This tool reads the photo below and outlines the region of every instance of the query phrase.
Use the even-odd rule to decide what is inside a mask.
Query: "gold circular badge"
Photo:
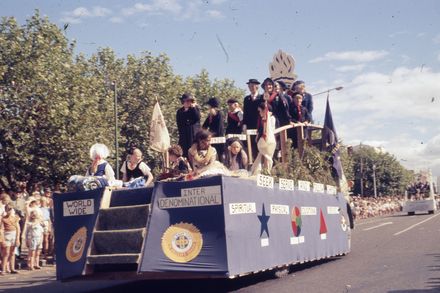
[[[188,262],[197,257],[201,250],[203,245],[203,240],[202,235],[197,227],[190,223],[185,223],[181,222],[181,223],[173,225],[167,228],[163,235],[161,244],[164,254],[170,259],[175,262],[182,263]]]
[[[82,256],[86,245],[87,235],[87,229],[86,227],[82,227],[76,231],[70,239],[67,245],[66,250],[66,256],[67,260],[71,262],[75,262],[79,260]]]

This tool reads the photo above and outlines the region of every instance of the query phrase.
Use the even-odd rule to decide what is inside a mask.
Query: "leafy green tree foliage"
[[[393,155],[385,152],[380,152],[373,148],[368,146],[362,146],[353,153],[352,159],[353,163],[354,187],[353,192],[356,194],[362,194],[363,190],[363,195],[372,196],[374,195],[374,175],[376,180],[376,189],[377,195],[386,195],[403,194],[406,187],[411,181],[412,176],[410,171],[406,170],[396,159]]]
[[[48,183],[65,182],[70,175],[83,174],[90,163],[88,152],[91,145],[97,142],[104,143],[112,150],[109,161],[114,167],[117,159],[121,164],[125,157],[125,146],[132,141],[144,152],[147,161],[151,166],[158,165],[160,156],[149,149],[149,126],[154,103],[159,100],[173,142],[177,142],[177,131],[174,114],[181,105],[178,98],[186,91],[193,92],[201,104],[211,96],[217,96],[223,101],[233,96],[242,97],[245,92],[236,88],[231,80],[217,80],[211,82],[207,71],[203,70],[196,76],[184,78],[174,74],[168,57],[164,54],[155,57],[148,51],[138,56],[129,55],[125,58],[118,58],[111,48],[102,48],[88,58],[81,54],[74,56],[74,43],[69,43],[62,30],[37,12],[20,26],[14,18],[2,18],[0,25],[0,185],[6,189],[13,188],[18,180],[43,181]],[[115,158],[115,94],[117,99],[118,140],[119,158]]]

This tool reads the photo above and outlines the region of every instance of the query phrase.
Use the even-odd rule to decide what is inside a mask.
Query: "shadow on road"
[[[262,282],[278,278],[273,270],[246,276],[235,279],[211,279],[167,280],[163,281],[157,280],[153,280],[137,281],[123,284],[109,288],[89,291],[90,292],[103,292],[107,293],[114,292],[142,292],[146,290],[153,292],[168,292],[172,291],[179,292],[229,292],[234,291]],[[288,273],[289,274],[307,269],[322,264],[336,260],[339,258],[334,258],[290,266]]]
[[[388,293],[414,293],[421,292],[425,293],[436,292],[440,292],[440,277],[430,277],[425,283],[427,288],[428,287],[430,288],[428,289],[424,289],[400,290],[396,290],[388,291]],[[438,272],[440,271],[440,254],[427,254],[427,256],[433,257],[435,265],[426,266],[429,268],[429,271]]]

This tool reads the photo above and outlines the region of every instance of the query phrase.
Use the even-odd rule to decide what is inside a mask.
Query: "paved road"
[[[399,215],[365,220],[358,223],[352,237],[352,252],[344,257],[308,264],[293,266],[290,273],[282,278],[274,278],[272,273],[268,273],[246,277],[236,280],[136,281],[138,282],[104,281],[73,282],[63,283],[55,281],[54,272],[54,267],[49,267],[39,272],[24,272],[19,276],[3,276],[0,280],[0,291],[5,290],[12,292],[83,292],[87,291],[102,292],[134,292],[138,291],[161,292],[173,291],[184,292],[227,292],[231,291],[242,292],[383,292],[397,293],[418,292],[440,292],[440,213],[433,215],[419,215],[413,216]]]

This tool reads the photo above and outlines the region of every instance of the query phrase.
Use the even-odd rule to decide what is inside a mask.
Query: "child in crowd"
[[[0,226],[0,235],[3,240],[1,244],[2,266],[2,272],[0,272],[0,275],[4,275],[7,271],[8,273],[15,274],[19,273],[15,269],[15,247],[20,245],[20,232],[19,217],[15,213],[13,207],[8,203],[5,207],[5,213],[1,219]]]
[[[49,246],[49,240],[52,228],[51,217],[50,213],[51,213],[50,209],[48,206],[48,199],[44,197],[42,197],[40,201],[40,209],[42,216],[42,225],[44,230],[43,237],[43,254],[46,255],[48,254]]]
[[[44,229],[36,211],[32,210],[29,217],[29,220],[26,225],[26,243],[29,251],[28,254],[28,259],[27,264],[29,270],[40,269],[42,268],[39,265],[39,260],[43,242]]]
[[[243,145],[239,139],[234,137],[227,140],[227,149],[225,152],[223,161],[226,167],[231,171],[236,171],[242,169],[247,170],[248,164],[248,158],[245,151],[243,149]]]

